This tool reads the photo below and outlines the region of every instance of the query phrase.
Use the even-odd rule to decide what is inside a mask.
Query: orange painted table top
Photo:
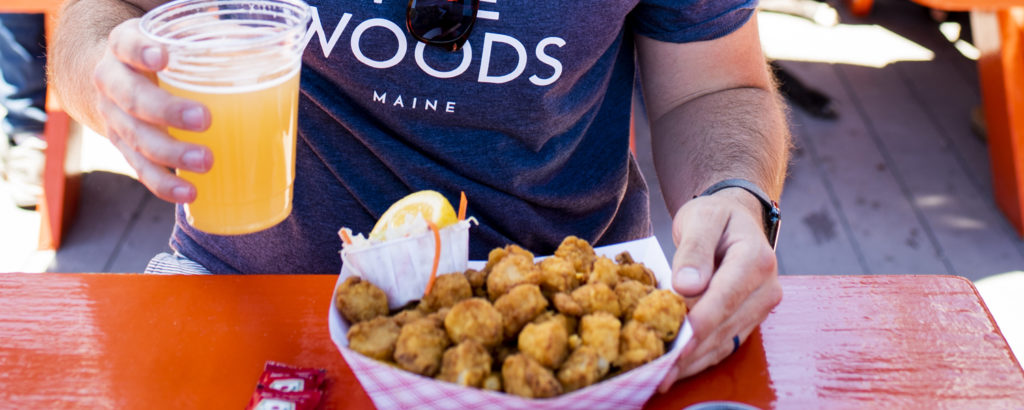
[[[192,408],[243,409],[267,360],[326,369],[329,379],[325,408],[364,408],[373,406],[328,336],[327,318],[334,275],[172,276],[99,274],[0,274],[0,408],[11,404],[24,408],[86,407],[91,408]],[[1024,408],[1024,373],[971,283],[963,278],[944,276],[783,276],[784,300],[741,348],[723,363],[674,386],[667,395],[655,395],[647,405],[652,408],[680,408],[693,403],[712,400],[734,400],[762,407],[936,407]]]
[[[952,11],[991,10],[995,10],[1024,5],[1024,0],[913,0],[914,2],[924,6],[936,9]]]

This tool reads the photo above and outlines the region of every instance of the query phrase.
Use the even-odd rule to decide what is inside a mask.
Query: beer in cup
[[[290,215],[293,192],[299,78],[305,35],[311,18],[310,7],[300,0],[177,0],[147,12],[140,24],[145,34],[165,45],[169,57],[167,67],[156,74],[159,86],[172,94],[202,103],[209,108],[212,125],[204,132],[193,132],[171,127],[167,130],[171,136],[182,141],[204,145],[213,150],[214,164],[205,175],[177,169],[179,176],[195,185],[197,193],[196,201],[184,205],[188,223],[201,231],[222,235],[232,235],[256,232],[276,225]]]

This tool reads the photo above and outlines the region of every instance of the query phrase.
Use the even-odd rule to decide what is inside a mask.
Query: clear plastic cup
[[[212,150],[214,158],[212,169],[203,175],[178,169],[177,175],[197,186],[196,201],[185,205],[188,223],[204,232],[222,235],[251,233],[274,226],[290,214],[295,170],[295,145],[300,67],[305,35],[311,19],[310,7],[301,0],[180,0],[165,4],[149,12],[141,19],[140,26],[145,34],[165,45],[169,56],[167,67],[156,74],[159,86],[172,94],[203,103],[210,109],[212,124],[205,132],[193,132],[175,128],[168,128],[169,135],[179,140],[204,145]]]

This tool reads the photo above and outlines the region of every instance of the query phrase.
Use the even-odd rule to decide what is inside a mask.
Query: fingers
[[[694,337],[699,340],[706,338],[732,316],[736,316],[741,305],[755,296],[755,292],[773,280],[777,281],[775,258],[768,247],[768,257],[762,256],[762,244],[758,241],[742,241],[730,247],[724,257],[719,268],[712,277],[709,289],[686,315],[694,331]]]
[[[136,18],[125,21],[114,28],[110,33],[108,47],[118,59],[128,65],[141,71],[149,71],[154,72],[163,69],[167,63],[167,56],[165,51],[159,43],[146,36],[141,30],[139,26],[140,19]]]
[[[172,173],[168,167],[202,173],[211,169],[213,160],[211,151],[203,146],[181,142],[167,135],[166,128],[171,127],[193,131],[203,131],[210,126],[211,119],[208,109],[199,103],[172,95],[155,84],[152,79],[152,73],[165,67],[168,59],[166,51],[159,44],[148,38],[139,30],[137,18],[120,24],[110,34],[106,52],[95,67],[93,81],[98,93],[97,107],[105,122],[106,134],[137,172],[140,181],[159,198],[174,202],[192,202],[197,195],[195,187]]]
[[[714,267],[715,255],[719,242],[713,238],[721,238],[729,214],[727,209],[710,205],[714,200],[709,197],[695,198],[681,208],[673,219],[673,235],[677,243],[677,250],[674,256],[672,265],[673,273],[673,288],[683,296],[695,296],[703,293],[707,286]]]
[[[694,331],[693,338],[684,349],[674,368],[670,372],[659,388],[664,392],[678,379],[693,375],[725,359],[733,350],[732,338],[737,335],[743,340],[766,318],[771,309],[780,302],[782,291],[778,280],[777,261],[774,253],[764,238],[760,222],[751,207],[724,196],[716,196],[693,199],[677,213],[674,225],[678,246],[673,265],[675,274],[673,284],[677,291],[687,296],[700,296],[686,316]],[[696,284],[688,282],[684,274],[689,269],[695,270]]]
[[[134,118],[109,101],[105,100],[100,102],[100,108],[108,120],[108,134],[113,135],[127,147],[144,155],[148,160],[167,167],[177,168],[199,173],[206,173],[212,165],[212,154],[208,148],[175,140],[160,128]]]
[[[746,300],[733,316],[714,330],[711,334],[700,340],[689,360],[677,362],[680,367],[677,377],[682,378],[691,376],[726,359],[733,351],[732,337],[738,335],[741,342],[746,340],[749,334],[765,319],[772,308],[778,304],[782,296],[781,287],[776,279],[759,288]]]
[[[100,108],[107,120],[107,136],[123,154],[138,175],[140,181],[159,198],[172,202],[183,203],[192,202],[196,195],[194,187],[168,170],[167,166],[199,173],[206,173],[212,166],[212,152],[206,147],[177,141],[168,135],[161,129],[132,117],[108,100],[101,100]]]
[[[194,201],[196,196],[196,190],[191,184],[175,175],[168,169],[155,164],[147,159],[138,151],[134,150],[121,139],[111,138],[115,145],[122,153],[131,167],[138,173],[139,181],[145,185],[151,192],[159,198],[168,202],[187,203]]]
[[[196,102],[174,96],[156,86],[150,79],[119,60],[111,53],[107,53],[98,64],[94,72],[94,83],[102,98],[107,98],[127,113],[151,124],[167,126],[194,131],[202,131],[209,127],[210,115],[206,107]]]
[[[659,392],[666,393],[676,381],[692,376],[724,360],[733,353],[733,336],[738,336],[741,344],[745,341],[757,326],[764,321],[771,309],[778,304],[782,296],[781,286],[776,277],[757,289],[739,308],[736,313],[728,317],[725,322],[718,325],[709,335],[698,337],[695,333],[693,338],[682,351],[679,359],[670,370],[666,377],[659,386]]]

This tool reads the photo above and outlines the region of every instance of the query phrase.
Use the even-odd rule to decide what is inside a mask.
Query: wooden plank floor
[[[930,61],[898,61],[882,67],[780,60],[781,65],[808,85],[832,97],[840,118],[833,120],[816,119],[796,108],[791,108],[791,126],[796,145],[782,202],[784,220],[778,252],[782,274],[954,274],[975,280],[1005,272],[1024,270],[1024,244],[994,206],[986,144],[971,131],[970,114],[980,103],[976,64],[956,50],[925,10],[907,1],[878,1],[871,17],[862,20],[842,15],[844,25],[879,26],[934,53]],[[651,198],[659,237],[671,239],[667,216]],[[638,152],[642,161],[649,153],[649,148],[641,145]],[[762,17],[763,31],[769,20]]]
[[[818,120],[793,107],[790,119],[796,145],[783,201],[784,220],[778,253],[782,274],[956,274],[975,280],[1004,272],[1024,270],[1024,245],[994,206],[985,143],[970,131],[970,111],[980,102],[974,62],[961,55],[938,31],[938,24],[929,19],[925,11],[905,0],[877,1],[873,16],[864,20],[843,15],[844,26],[879,26],[934,53],[932,61],[900,61],[880,67],[782,60],[782,65],[809,85],[831,96],[840,116],[837,120]],[[99,169],[84,176],[81,208],[60,252],[56,252],[48,271],[140,272],[153,254],[168,250],[167,241],[173,221],[173,207],[155,198],[131,178]],[[668,219],[659,191],[651,193],[655,228],[669,256],[672,247]],[[28,244],[0,252],[0,270],[31,270]],[[9,224],[4,220],[3,244],[33,243],[19,238],[35,238],[31,223]],[[638,124],[638,154],[651,187],[658,187],[650,163],[646,124]],[[4,210],[0,216],[25,221],[25,213]]]

